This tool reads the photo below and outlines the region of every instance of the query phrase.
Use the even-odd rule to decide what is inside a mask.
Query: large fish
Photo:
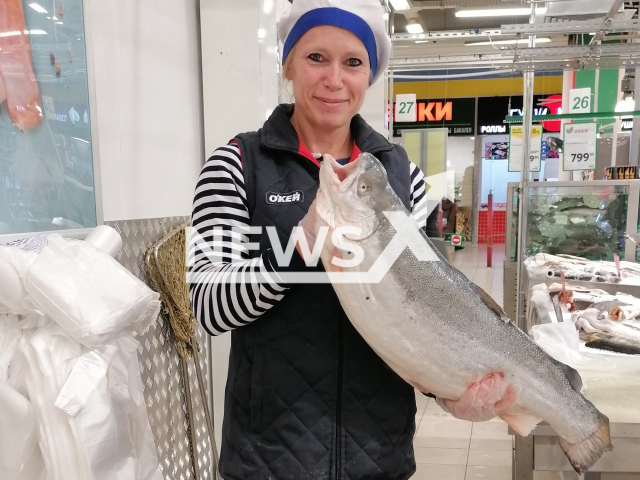
[[[470,385],[493,373],[504,375],[503,391],[511,385],[517,393],[517,400],[508,413],[501,416],[517,433],[527,436],[541,420],[547,421],[561,437],[560,443],[575,470],[581,473],[591,468],[604,452],[611,450],[609,420],[580,393],[581,381],[577,372],[550,357],[522,331],[496,313],[495,304],[490,309],[474,284],[442,258],[415,223],[407,223],[416,232],[396,231],[389,220],[388,212],[402,213],[406,220],[409,214],[389,185],[385,169],[374,156],[364,153],[355,161],[343,167],[327,154],[320,171],[320,186],[305,227],[321,237],[322,227],[330,228],[320,256],[326,270],[333,275],[332,282],[345,312],[357,330],[379,356],[406,381],[420,391],[431,393],[442,399],[458,400]],[[406,248],[379,283],[342,283],[336,279],[345,273],[367,272],[398,233],[405,238],[420,236],[420,243],[432,261],[420,261]],[[347,226],[361,228],[360,233],[348,232],[342,238],[352,246],[338,249],[331,240],[335,229]],[[344,261],[352,261],[363,251],[365,259],[356,267],[345,266]]]

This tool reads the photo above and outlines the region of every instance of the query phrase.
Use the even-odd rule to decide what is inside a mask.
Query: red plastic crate
[[[493,211],[493,231],[490,233],[497,236],[492,237],[492,244],[505,244],[506,224],[506,211]],[[485,210],[479,212],[478,236],[487,238],[489,235],[487,218],[488,220],[488,212]]]

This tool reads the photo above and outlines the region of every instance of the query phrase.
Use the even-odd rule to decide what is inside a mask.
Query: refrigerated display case
[[[528,256],[541,253],[577,255],[592,260],[613,260],[613,254],[617,253],[622,258],[632,261],[636,261],[636,244],[625,239],[625,234],[635,234],[638,230],[638,207],[640,192],[640,180],[622,180],[616,181],[570,182],[535,182],[529,185],[527,236],[526,252]],[[516,261],[519,199],[517,183],[511,183],[508,190],[507,238],[507,250],[511,261]]]
[[[638,219],[640,196],[640,180],[617,180],[613,181],[568,182],[534,182],[529,185],[526,256],[532,256],[541,253],[574,255],[597,261],[613,261],[616,253],[625,261],[640,261],[635,242],[627,240],[624,235],[634,235],[638,230]],[[510,183],[508,187],[506,230],[506,252],[504,282],[504,308],[511,317],[516,319],[518,230],[520,196],[518,183]]]
[[[637,247],[627,236],[638,232],[638,216],[640,193],[640,179],[614,181],[566,182],[531,182],[526,200],[528,208],[525,253],[527,259],[541,253],[554,255],[563,254],[583,257],[600,265],[604,261],[612,261],[616,253],[621,260],[637,262]],[[583,394],[609,417],[614,451],[608,453],[599,460],[586,478],[600,479],[602,473],[640,472],[640,463],[637,457],[626,453],[637,447],[640,436],[640,416],[633,399],[637,398],[640,367],[636,359],[631,359],[633,367],[629,371],[586,369],[579,369],[581,376],[589,387]],[[542,423],[526,438],[516,436],[513,467],[513,480],[532,479],[534,471],[566,472],[564,478],[568,478],[571,468],[562,452],[557,434],[546,423]],[[506,228],[506,255],[504,269],[504,309],[511,319],[517,317],[518,252],[519,208],[522,200],[517,182],[508,185]],[[560,283],[561,279],[538,275],[523,267],[524,317],[523,329],[531,335],[533,326],[542,323],[532,300],[531,293],[534,285]],[[624,293],[640,298],[640,286],[634,284],[589,281],[567,279],[567,286],[596,288],[611,294]]]

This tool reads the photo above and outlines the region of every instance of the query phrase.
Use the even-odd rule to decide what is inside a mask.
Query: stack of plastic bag
[[[85,242],[66,240],[58,235],[49,235],[10,246],[0,246],[0,392],[0,477],[6,480],[161,480],[155,446],[147,415],[137,357],[138,342],[133,335],[143,334],[157,318],[160,308],[159,296],[110,257]]]

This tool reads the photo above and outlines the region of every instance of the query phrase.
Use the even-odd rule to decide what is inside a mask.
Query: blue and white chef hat
[[[278,25],[280,38],[284,43],[282,60],[283,64],[294,45],[308,30],[321,25],[331,25],[351,31],[362,41],[368,51],[372,74],[371,85],[384,73],[387,68],[391,51],[391,42],[385,26],[382,7],[379,0],[294,0],[291,9],[283,14]]]

